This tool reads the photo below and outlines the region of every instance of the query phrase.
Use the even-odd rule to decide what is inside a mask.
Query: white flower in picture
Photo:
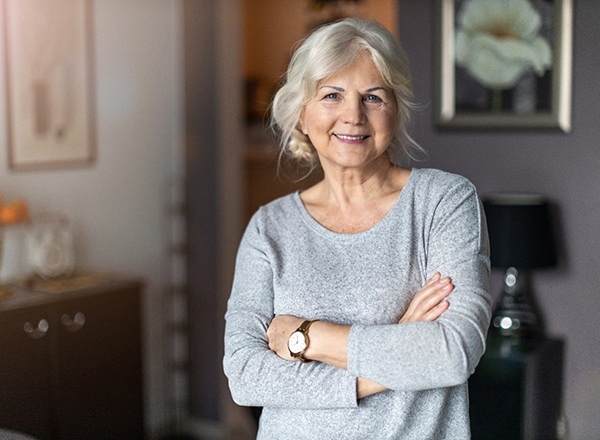
[[[467,0],[460,11],[457,22],[456,41],[456,63],[464,68],[485,87],[495,90],[512,89],[526,72],[532,70],[540,77],[552,64],[552,52],[548,41],[539,34],[541,26],[541,16],[528,0]]]

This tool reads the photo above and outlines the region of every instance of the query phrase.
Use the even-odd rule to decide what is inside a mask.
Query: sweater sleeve
[[[226,313],[224,369],[233,399],[238,405],[318,409],[352,407],[357,406],[356,387],[356,378],[346,371],[316,362],[306,364],[282,360],[268,348],[266,331],[273,316],[274,293],[273,288],[273,270],[266,239],[260,229],[260,210],[252,219],[242,239],[238,253],[233,286]]]
[[[474,370],[485,348],[485,340],[491,314],[491,301],[488,284],[490,267],[487,229],[480,201],[473,186],[464,178],[448,188],[436,199],[429,194],[423,202],[427,205],[422,216],[421,229],[413,232],[413,240],[422,240],[426,252],[417,257],[428,278],[437,271],[452,278],[455,288],[449,298],[450,307],[437,321],[377,326],[352,326],[348,347],[348,361],[349,371],[358,376],[367,378],[394,390],[411,391],[453,386],[465,383]]]

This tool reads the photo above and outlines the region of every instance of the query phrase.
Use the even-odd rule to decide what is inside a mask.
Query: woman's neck
[[[403,174],[401,169],[393,165],[387,158],[370,169],[338,169],[332,170],[324,169],[324,179],[315,189],[315,202],[324,205],[335,206],[342,209],[367,205],[384,197],[391,193],[397,193],[402,189],[403,183],[399,177]]]
[[[301,197],[308,212],[313,218],[325,227],[335,232],[344,233],[357,233],[369,229],[381,221],[393,207],[410,175],[410,170],[397,167],[390,162],[385,167],[370,175],[334,174],[328,174],[325,170],[325,176],[323,181],[301,193]]]

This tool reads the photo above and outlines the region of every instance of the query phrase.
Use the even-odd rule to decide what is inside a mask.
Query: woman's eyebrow
[[[380,90],[387,91],[387,89],[385,87],[381,86],[378,86],[374,87],[367,89],[367,92],[372,92]]]
[[[328,85],[324,85],[318,88],[320,89],[327,88],[331,88],[335,90],[340,92],[344,92],[345,90],[344,88],[337,86]]]
[[[319,89],[328,88],[330,88],[340,92],[344,92],[346,90],[342,87],[330,85],[324,85],[320,87],[319,88]],[[365,91],[369,93],[380,90],[387,91],[386,87],[380,86],[376,86],[370,88]]]

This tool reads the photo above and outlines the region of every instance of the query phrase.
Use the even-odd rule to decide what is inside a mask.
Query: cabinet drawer
[[[51,412],[52,386],[53,343],[52,339],[54,330],[50,328],[51,318],[46,307],[32,307],[0,315],[0,379],[0,427],[5,427],[39,436],[51,431]]]
[[[34,291],[29,299],[27,292],[20,291],[18,297],[22,303],[0,304],[0,378],[0,426],[30,434],[41,440],[80,440],[143,439],[143,425],[141,326],[140,302],[142,290],[139,282],[105,283],[102,287],[66,294],[47,294],[44,298]]]

